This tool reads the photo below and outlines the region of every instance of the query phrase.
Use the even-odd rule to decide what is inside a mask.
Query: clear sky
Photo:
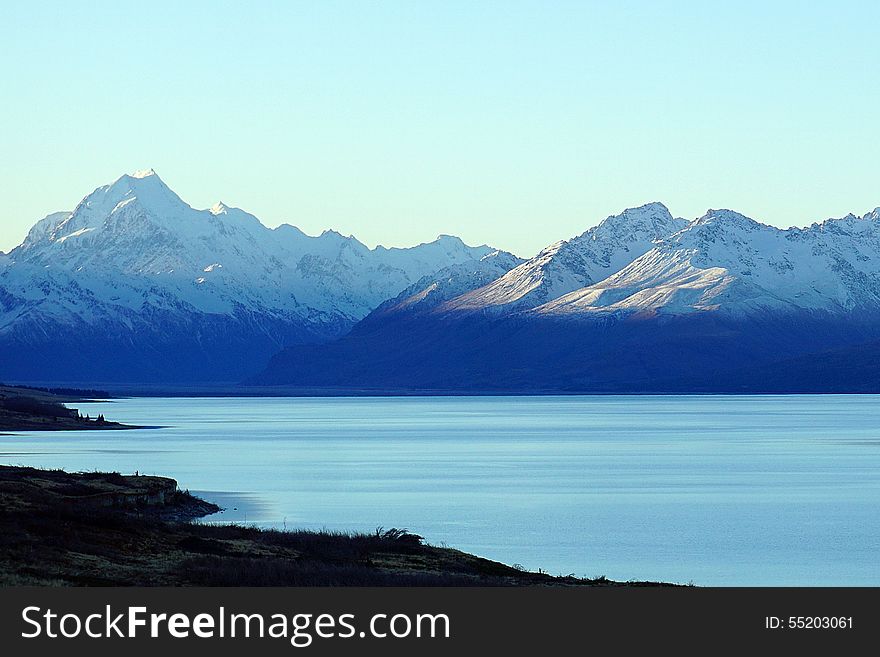
[[[529,256],[548,243],[580,233],[609,214],[652,200],[664,201],[676,215],[692,218],[710,208],[729,207],[776,226],[797,225],[880,206],[880,2],[562,2],[473,1],[339,2],[48,2],[4,0],[0,6],[0,251],[19,243],[32,223],[53,210],[72,209],[85,194],[129,171],[151,167],[193,207],[208,207],[218,200],[252,211],[270,227],[288,221],[313,234],[332,227],[370,244],[409,245],[448,233]]]

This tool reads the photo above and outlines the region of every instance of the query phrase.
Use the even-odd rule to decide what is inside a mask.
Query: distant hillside
[[[56,395],[45,391],[20,387],[0,386],[0,430],[13,431],[44,431],[103,429],[117,429],[134,428],[116,422],[108,421],[101,415],[94,418],[84,416],[75,408],[69,408],[64,403],[69,397]]]

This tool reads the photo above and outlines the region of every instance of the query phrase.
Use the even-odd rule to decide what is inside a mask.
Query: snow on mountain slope
[[[503,251],[495,251],[484,256],[477,261],[455,264],[420,279],[397,296],[380,305],[372,314],[377,316],[405,312],[425,311],[433,309],[447,301],[492,282],[523,262],[523,259]]]
[[[343,333],[377,306],[420,279],[448,266],[475,263],[495,250],[487,246],[469,247],[456,237],[440,236],[436,241],[408,248],[368,248],[356,239],[329,230],[314,238],[287,224],[271,230],[250,213],[219,203],[206,210],[197,210],[182,201],[151,169],[122,177],[86,196],[73,211],[51,214],[33,227],[22,244],[0,259],[0,339],[31,344],[57,336],[59,343],[71,336],[91,336],[96,344],[105,338],[131,342],[136,334],[147,340],[190,341],[212,358],[219,357],[210,350],[222,347],[222,336],[246,344],[250,335],[264,341],[263,351],[277,350],[291,341],[328,339]],[[205,347],[205,332],[211,333],[219,346]]]
[[[681,229],[687,224],[686,220],[673,218],[666,207],[660,203],[651,203],[607,218],[598,225],[568,241],[561,241],[547,247],[533,258],[521,264],[489,284],[453,299],[444,305],[444,310],[455,311],[491,310],[497,312],[512,312],[534,307],[605,278],[652,248],[654,240],[664,237]]]
[[[858,218],[852,215],[803,228],[780,229],[761,224],[731,210],[710,210],[707,214],[677,233],[661,241],[652,249],[606,279],[560,297],[534,309],[535,315],[570,315],[615,312],[643,312],[677,314],[714,310],[736,315],[760,312],[781,312],[801,310],[835,313],[880,308],[880,209]]]
[[[9,253],[15,266],[7,267],[0,284],[22,290],[32,285],[37,267],[46,270],[40,278],[59,282],[70,274],[85,288],[107,303],[137,310],[145,303],[162,303],[169,297],[199,312],[230,313],[240,307],[309,316],[323,312],[355,322],[377,305],[425,275],[452,264],[475,262],[493,250],[488,247],[468,247],[457,238],[442,236],[434,242],[405,249],[368,248],[355,239],[330,231],[313,238],[288,225],[270,231],[251,214],[219,203],[209,210],[194,210],[169,189],[152,170],[124,177],[89,194],[72,213],[56,213],[36,224],[21,246]],[[73,301],[55,296],[45,299],[46,306],[64,305]],[[26,268],[26,275],[16,278],[15,273]]]
[[[864,360],[875,355],[880,339],[880,209],[863,216],[829,220],[806,228],[776,229],[729,210],[715,210],[660,237],[617,271],[608,271],[629,256],[621,246],[636,240],[617,239],[603,242],[611,264],[597,281],[532,308],[534,300],[552,294],[585,272],[598,258],[584,258],[585,249],[560,243],[487,285],[419,314],[405,311],[430,303],[431,288],[409,290],[400,300],[382,306],[340,339],[324,344],[294,346],[275,355],[264,372],[253,379],[256,384],[333,389],[480,392],[734,392],[877,391],[876,368],[864,368]],[[476,299],[490,307],[489,301],[507,302],[506,313],[448,311]],[[594,248],[598,239],[583,240]]]

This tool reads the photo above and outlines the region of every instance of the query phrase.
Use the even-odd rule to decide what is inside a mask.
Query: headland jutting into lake
[[[100,472],[73,473],[24,467],[0,466],[0,585],[82,585],[337,586],[616,586],[623,584],[602,577],[591,579],[531,572],[449,548],[429,545],[419,536],[406,530],[378,528],[374,533],[266,530],[251,526],[192,523],[221,509],[216,505],[179,490],[175,480],[163,477]],[[128,426],[103,419],[82,419],[74,409],[67,409],[50,392],[0,388],[5,404],[0,411],[4,430],[122,429]],[[661,585],[653,582],[626,582],[639,587]]]
[[[427,545],[419,536],[401,529],[378,529],[373,533],[354,533],[268,530],[238,525],[197,524],[190,521],[218,511],[217,506],[178,489],[176,481],[170,478],[112,473],[77,473],[0,465],[0,585],[109,586],[131,585],[138,586],[499,586],[616,586],[623,584],[603,578],[589,579],[529,572],[449,548]],[[634,586],[656,586],[651,582],[626,582]]]

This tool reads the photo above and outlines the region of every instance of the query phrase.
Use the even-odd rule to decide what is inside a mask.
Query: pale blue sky
[[[0,251],[18,244],[32,223],[53,210],[72,209],[84,194],[124,173],[152,166],[190,205],[206,208],[218,200],[252,211],[270,227],[288,221],[313,234],[331,226],[368,244],[408,245],[449,233],[530,255],[546,244],[576,234],[625,207],[661,199],[676,215],[693,218],[711,207],[730,207],[777,226],[797,225],[880,206],[880,2],[317,2],[45,2],[4,0],[0,9]]]

